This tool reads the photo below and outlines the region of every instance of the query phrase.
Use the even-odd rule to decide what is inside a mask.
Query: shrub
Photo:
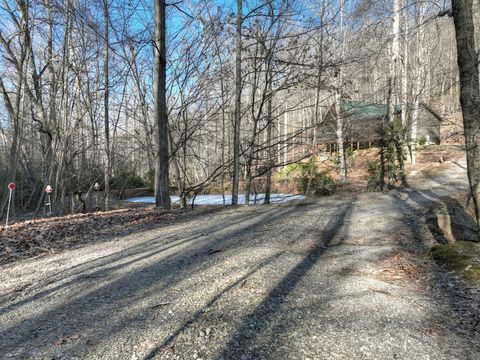
[[[120,172],[115,175],[111,181],[111,188],[116,190],[140,188],[146,186],[142,178],[133,172]]]
[[[345,155],[345,158],[347,169],[349,169],[355,165],[355,160],[356,160],[354,151],[351,147],[347,147],[344,151]],[[340,158],[339,152],[336,152],[333,157],[332,162],[336,165],[338,169],[337,169],[339,172]]]
[[[326,170],[319,171],[317,168],[316,159],[312,157],[305,163],[301,163],[300,174],[301,175],[298,187],[300,191],[307,195],[311,194],[317,196],[323,196],[328,195],[332,193],[334,189],[334,181],[329,172]]]
[[[427,145],[426,144],[427,140],[426,139],[424,136],[421,136],[418,141],[418,145],[421,146]]]
[[[155,181],[155,170],[153,169],[147,172],[145,176],[145,185],[151,189],[154,189]]]
[[[382,135],[383,146],[381,148],[379,153],[380,157],[384,161],[379,163],[379,165],[383,170],[384,180],[379,178],[379,182],[383,182],[390,187],[391,186],[400,179],[405,179],[404,166],[404,162],[405,158],[403,150],[404,148],[403,144],[405,137],[406,128],[397,120],[384,127],[384,132]]]
[[[288,178],[295,174],[299,174],[303,172],[304,163],[299,162],[286,165],[282,170],[277,173],[277,177],[279,180],[283,180]]]
[[[371,190],[377,190],[379,187],[381,180],[381,176],[380,165],[379,161],[370,161],[368,165],[367,173],[368,173],[367,177],[368,185],[367,183],[367,188]]]
[[[330,175],[328,171],[324,170],[322,171],[316,171],[312,174],[304,173],[300,180],[299,185],[299,190],[306,194],[308,190],[310,194],[317,196],[323,196],[332,194],[334,190],[335,184],[333,179]]]
[[[318,170],[315,157],[310,157],[307,162],[299,162],[287,165],[277,175],[278,180],[283,181],[291,179],[295,179],[295,186],[297,190],[305,194],[319,196],[329,195],[334,191],[335,183],[333,179],[330,175],[329,171],[325,170],[320,171]]]

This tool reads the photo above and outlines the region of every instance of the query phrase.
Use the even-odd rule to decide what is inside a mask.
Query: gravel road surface
[[[242,207],[199,216],[186,221],[35,259],[25,260],[0,267],[0,359],[7,359],[387,359],[480,359],[479,289],[464,287],[453,275],[436,268],[424,252],[432,240],[422,216],[429,201],[452,191],[465,190],[465,173],[461,164],[452,164],[448,172],[416,188],[386,193],[371,193],[268,206]]]

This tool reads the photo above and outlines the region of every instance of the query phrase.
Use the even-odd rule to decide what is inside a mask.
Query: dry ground
[[[23,260],[0,266],[0,358],[5,359],[377,359],[480,359],[479,288],[465,286],[453,275],[436,268],[425,252],[434,240],[423,218],[430,201],[466,190],[466,177],[462,162],[454,161],[442,173],[421,178],[411,189],[326,198],[302,203],[233,209],[203,214],[124,236],[112,236],[102,241],[38,258]]]

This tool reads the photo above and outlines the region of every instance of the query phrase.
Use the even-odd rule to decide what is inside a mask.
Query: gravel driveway
[[[439,185],[386,194],[370,193],[347,197],[329,197],[316,201],[258,207],[242,207],[204,215],[186,221],[37,259],[30,259],[0,267],[0,359],[6,359],[385,359],[480,359],[479,290],[466,288],[451,275],[438,270],[423,252],[431,240],[421,214],[430,199],[454,186],[465,189],[465,175],[460,167],[452,164],[451,177],[437,179]]]

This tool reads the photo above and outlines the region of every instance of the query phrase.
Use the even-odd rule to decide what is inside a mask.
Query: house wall
[[[381,128],[382,118],[370,119],[366,119],[359,121],[346,118],[344,121],[345,130],[344,128],[345,143],[355,143],[355,148],[357,143],[364,144],[360,146],[365,148],[365,144],[374,144],[381,140]],[[431,114],[426,109],[419,109],[418,119],[417,140],[423,139],[429,144],[440,144],[440,122]],[[336,143],[337,139],[335,130],[336,122],[333,116],[329,115],[325,120],[324,124],[317,129],[317,142],[320,144],[329,144]]]
[[[419,140],[423,138],[427,144],[440,144],[440,121],[437,119],[425,109],[422,106],[419,110],[418,119],[418,128],[417,139]]]
[[[367,147],[376,143],[381,140],[381,130],[382,118],[373,118],[369,119],[355,120],[352,118],[344,118],[344,139],[346,144],[350,143],[354,143],[354,149],[359,145],[362,147]],[[332,115],[328,115],[323,125],[318,127],[317,131],[318,137],[318,142],[325,144],[336,143],[336,121]]]
[[[376,118],[357,120],[345,118],[344,123],[345,128],[344,131],[345,144],[353,143],[353,148],[361,147],[366,147],[377,144],[381,139],[381,130],[382,118]],[[418,119],[417,140],[423,138],[430,144],[440,144],[440,122],[424,108],[419,109]],[[318,143],[325,145],[321,147],[326,148],[325,144],[332,144],[336,143],[336,121],[333,115],[329,114],[322,125],[317,128],[317,137]],[[399,119],[400,115],[396,115]]]

